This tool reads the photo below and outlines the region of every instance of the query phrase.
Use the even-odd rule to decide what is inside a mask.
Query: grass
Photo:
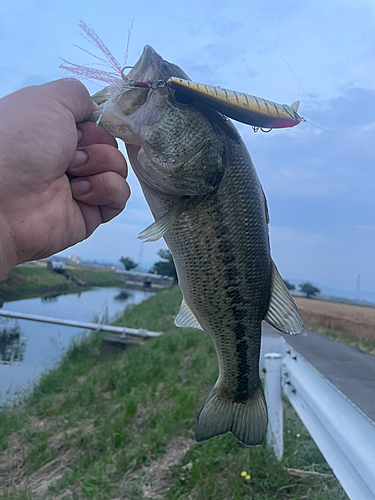
[[[101,271],[91,270],[84,270],[85,278],[85,286],[124,286],[124,281],[119,274],[112,270]],[[67,269],[63,271],[65,276],[73,276],[79,278],[81,277],[82,270],[77,270]]]
[[[11,271],[6,279],[0,282],[0,302],[25,298],[38,297],[49,292],[66,292],[76,290],[76,286],[69,283],[64,276],[57,274],[46,268],[20,266],[15,268]]]
[[[57,368],[45,373],[26,400],[17,407],[4,409],[0,414],[0,444],[3,454],[0,458],[0,493],[3,500],[17,500],[33,498],[90,499],[142,498],[189,499],[281,499],[342,500],[347,498],[334,476],[324,476],[332,472],[292,408],[286,402],[285,451],[283,461],[277,462],[264,446],[249,449],[237,443],[230,434],[197,445],[194,439],[195,420],[200,407],[216,379],[218,371],[215,352],[211,341],[201,331],[174,327],[173,320],[182,298],[178,287],[160,293],[125,312],[116,324],[164,332],[162,336],[136,348],[131,348],[103,363],[98,362],[102,333],[96,333],[87,340],[73,342]],[[306,478],[302,473],[288,472],[287,468],[307,471]],[[250,475],[249,480],[240,475],[245,469]],[[310,475],[309,471],[317,472],[323,475]]]
[[[78,270],[64,270],[64,275],[52,271],[46,268],[21,266],[18,266],[11,271],[6,279],[0,282],[0,302],[25,298],[38,297],[45,295],[52,292],[59,292],[63,293],[74,292],[83,288],[76,284],[68,281],[65,276],[71,276],[80,277],[82,271]],[[85,287],[94,286],[123,286],[124,282],[119,275],[113,270],[104,271],[86,270],[85,273]]]
[[[362,351],[375,355],[375,341],[364,341],[357,338],[354,334],[352,335],[335,330],[322,327],[318,325],[307,323],[305,326],[317,332],[339,341],[346,344],[353,346]]]

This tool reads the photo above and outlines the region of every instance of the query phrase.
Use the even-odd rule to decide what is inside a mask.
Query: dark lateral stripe
[[[238,363],[237,366],[237,374],[236,387],[234,391],[235,401],[239,402],[247,400],[249,396],[249,373],[250,367],[247,358],[247,353],[248,347],[247,343],[246,326],[244,322],[246,314],[244,307],[245,301],[238,288],[234,289],[227,285],[226,293],[236,325],[234,329],[236,351]],[[229,286],[233,281],[234,277],[238,275],[235,259],[232,253],[232,246],[229,241],[227,232],[224,224],[225,218],[218,205],[216,208],[216,216],[220,230],[220,243],[218,247],[220,253],[224,264],[223,269],[223,274]]]

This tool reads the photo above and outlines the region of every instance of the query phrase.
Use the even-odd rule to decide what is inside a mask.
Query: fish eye
[[[187,105],[189,105],[193,103],[193,99],[189,96],[179,91],[175,91],[175,93],[174,97],[177,103]]]

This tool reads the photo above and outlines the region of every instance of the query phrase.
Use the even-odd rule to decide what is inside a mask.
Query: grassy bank
[[[80,277],[82,271],[76,270],[64,270],[65,276],[54,272],[46,268],[19,266],[12,270],[6,279],[0,282],[0,302],[25,298],[37,297],[56,292],[67,293],[74,292],[83,288],[67,280],[66,276]],[[105,271],[97,271],[89,270],[85,272],[85,287],[96,286],[122,286],[124,282],[117,273],[111,270]]]
[[[165,332],[162,336],[136,348],[132,348],[103,363],[98,362],[102,334],[98,333],[81,343],[73,343],[58,368],[46,373],[25,402],[18,407],[4,410],[0,415],[0,491],[4,500],[48,499],[158,499],[257,500],[282,499],[340,500],[347,498],[320,453],[293,410],[286,403],[285,458],[278,464],[263,446],[249,449],[237,443],[230,434],[199,444],[194,441],[195,420],[200,407],[216,379],[218,371],[216,357],[212,343],[202,331],[175,328],[172,322],[181,300],[180,289],[174,288],[160,293],[128,311],[118,320],[117,324]],[[240,476],[245,470],[249,476]]]

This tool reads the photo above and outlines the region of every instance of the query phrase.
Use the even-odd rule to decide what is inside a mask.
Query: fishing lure
[[[229,90],[219,87],[202,84],[183,79],[172,77],[167,81],[167,85],[174,89],[202,102],[210,107],[235,120],[255,127],[266,128],[279,128],[294,127],[304,120],[297,113],[300,102],[297,101],[290,105],[276,103],[268,100],[244,93]]]
[[[283,104],[283,105],[255,96],[218,87],[197,83],[192,81],[174,77],[169,78],[167,81],[163,80],[152,82],[136,82],[127,79],[123,72],[122,74],[126,87],[140,88],[149,87],[154,90],[168,86],[173,89],[201,102],[218,111],[224,115],[235,120],[252,126],[256,132],[259,128],[265,132],[270,130],[265,129],[294,127],[304,120],[297,112],[300,102],[297,101],[290,105]]]

